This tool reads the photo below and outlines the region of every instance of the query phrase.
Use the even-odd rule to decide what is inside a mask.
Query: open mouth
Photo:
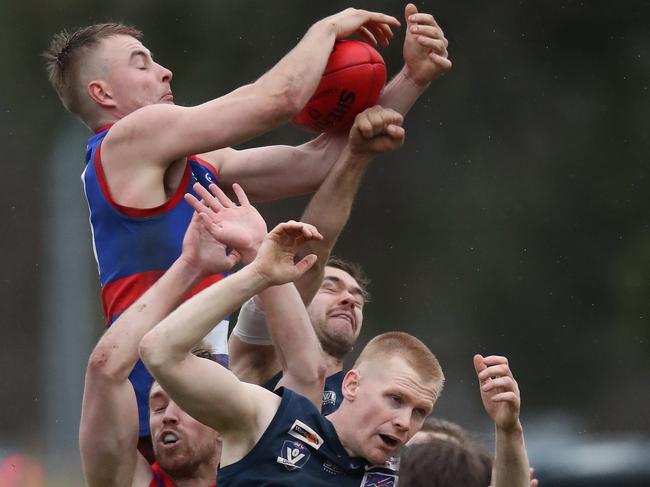
[[[177,436],[173,433],[169,432],[162,435],[162,443],[167,446],[170,446],[176,444],[179,440]]]
[[[398,446],[399,442],[398,440],[387,435],[381,434],[379,434],[380,437],[383,443],[390,448],[394,448]]]

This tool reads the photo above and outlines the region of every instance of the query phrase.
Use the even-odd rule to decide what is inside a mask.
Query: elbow
[[[149,331],[142,339],[139,345],[139,355],[149,372],[153,375],[155,370],[158,370],[160,366],[164,361],[161,351],[161,347],[157,344],[156,336]]]
[[[89,358],[87,366],[87,375],[96,377],[100,377],[104,380],[109,381],[117,381],[126,380],[135,362],[127,364],[119,362],[116,356],[116,346],[105,346],[100,344],[94,349]]]

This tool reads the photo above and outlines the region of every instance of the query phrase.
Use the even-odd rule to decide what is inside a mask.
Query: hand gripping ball
[[[365,109],[376,104],[386,80],[386,68],[383,58],[373,47],[364,42],[353,40],[336,41],[320,82],[308,104],[292,119],[295,124],[311,132],[334,132],[348,129],[352,124],[356,115]]]

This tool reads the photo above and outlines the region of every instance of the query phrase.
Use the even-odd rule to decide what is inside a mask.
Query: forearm
[[[161,368],[168,369],[185,358],[196,344],[221,320],[246,300],[266,287],[268,282],[255,270],[252,264],[219,281],[185,302],[145,335],[140,344],[140,356],[155,377],[156,371],[165,372]]]
[[[328,60],[336,39],[335,26],[322,19],[310,27],[299,43],[270,70],[261,77],[256,83],[269,93],[283,93],[287,100],[292,105],[295,114],[309,101],[319,82]]]
[[[342,152],[319,189],[313,196],[301,217],[301,221],[315,226],[323,236],[323,240],[310,242],[301,249],[301,256],[310,253],[315,253],[318,259],[315,265],[295,283],[305,303],[309,303],[319,287],[327,260],[340,234],[348,221],[354,200],[363,176],[371,159],[370,155],[354,155],[347,146]]]
[[[294,389],[307,387],[307,390],[296,390],[306,396],[312,395],[314,385],[318,382],[320,376],[321,354],[321,347],[301,298],[292,282],[284,285],[271,287],[258,294],[266,316],[267,324],[277,355],[282,367],[284,378],[291,381]],[[320,396],[323,391],[316,391],[316,395],[320,408]]]
[[[523,430],[519,421],[516,427],[510,431],[506,431],[496,428],[495,456],[492,477],[491,487],[529,487],[530,483],[530,470],[524,440]]]
[[[235,182],[239,183],[245,190],[251,201],[268,201],[316,191],[341,153],[346,141],[345,137],[322,135],[304,144],[297,146],[278,145],[240,150],[227,149],[206,154],[205,158],[219,168],[219,176],[222,187],[229,187]]]
[[[182,301],[184,297],[199,281],[202,276],[201,271],[187,264],[181,255],[172,265],[159,280],[119,317],[98,342],[89,360],[87,381],[98,375],[104,378],[119,382],[126,381],[138,358],[138,347],[143,336],[165,317]]]
[[[415,82],[408,74],[407,68],[405,66],[390,82],[383,90],[379,100],[378,104],[386,108],[390,108],[404,115],[408,112],[420,96],[428,87],[430,83],[422,85]]]

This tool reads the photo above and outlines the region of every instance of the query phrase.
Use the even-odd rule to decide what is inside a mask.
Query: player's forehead
[[[149,401],[150,401],[154,399],[168,399],[169,397],[167,393],[165,392],[158,382],[154,381],[151,387],[149,394]]]
[[[335,285],[343,288],[347,288],[351,293],[363,295],[364,294],[363,290],[354,277],[344,270],[335,267],[327,266],[325,268],[323,281],[322,285]]]
[[[102,40],[102,56],[110,60],[129,60],[135,56],[141,55],[147,57],[152,57],[152,52],[142,44],[141,41],[131,36],[123,34],[119,34],[107,37]]]
[[[423,377],[405,360],[397,355],[393,355],[381,361],[381,366],[369,364],[372,368],[373,372],[373,378],[380,387],[382,393],[386,394],[395,393],[421,406],[428,406],[432,407],[436,399],[436,390],[432,379],[428,381]]]

